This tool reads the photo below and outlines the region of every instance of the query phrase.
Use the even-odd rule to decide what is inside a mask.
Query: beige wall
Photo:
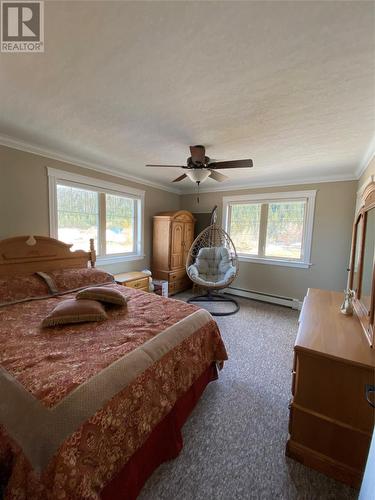
[[[182,208],[196,212],[210,211],[216,203],[219,207],[219,213],[221,219],[222,199],[224,195],[309,189],[317,189],[316,207],[311,258],[313,265],[310,269],[303,269],[251,263],[241,263],[241,272],[234,286],[246,289],[302,299],[308,287],[314,287],[341,290],[345,287],[350,248],[352,224],[357,186],[357,182],[343,182],[275,188],[208,193],[201,193],[199,206],[194,195],[178,195],[118,178],[40,156],[0,146],[0,239],[17,235],[30,234],[49,235],[48,189],[47,166],[130,186],[145,190],[145,250],[146,256],[145,260],[106,266],[112,272],[141,269],[150,265],[152,229],[152,216],[159,211]]]
[[[0,146],[0,239],[24,234],[49,235],[48,182],[46,166],[97,178],[145,190],[145,225],[144,230],[146,258],[142,261],[135,261],[127,263],[108,265],[104,267],[112,272],[120,272],[130,270],[139,270],[150,266],[152,227],[152,216],[160,211],[178,209],[180,205],[179,195],[129,181],[40,156],[5,147]]]
[[[348,182],[322,183],[310,185],[289,186],[274,188],[219,192],[201,193],[199,206],[196,200],[196,195],[182,195],[181,200],[181,207],[198,213],[211,210],[216,203],[219,209],[219,224],[221,221],[223,196],[251,193],[258,193],[317,189],[313,235],[311,261],[314,265],[308,269],[284,267],[273,265],[241,262],[239,276],[232,286],[244,289],[302,299],[306,293],[308,287],[312,287],[336,290],[342,290],[346,287],[347,271],[349,261],[353,216],[354,216],[357,181]]]

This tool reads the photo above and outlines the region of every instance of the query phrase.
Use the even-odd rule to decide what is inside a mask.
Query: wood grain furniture
[[[194,239],[194,230],[195,218],[190,212],[183,210],[177,211],[163,212],[153,217],[153,242],[152,273],[154,278],[168,281],[169,296],[191,287],[191,282],[187,276],[185,267],[188,254]]]
[[[371,346],[374,342],[375,320],[375,182],[371,182],[363,192],[360,209],[358,212],[354,226],[352,244],[352,248],[349,279],[349,288],[355,291],[354,305],[355,311],[368,341]]]
[[[115,274],[114,276],[117,283],[125,286],[137,289],[144,291],[149,292],[149,277],[146,273],[140,272],[127,272],[125,273]]]
[[[355,487],[359,487],[364,469],[374,423],[374,409],[366,402],[365,391],[366,384],[373,384],[375,365],[375,351],[370,348],[357,316],[345,316],[339,312],[343,294],[324,290],[310,289],[305,299],[301,313],[298,333],[294,349],[294,359],[292,375],[292,398],[290,406],[289,435],[286,450],[287,455],[336,479]]]
[[[90,238],[90,251],[86,252],[82,250],[71,251],[72,244],[67,244],[49,237],[39,236],[19,236],[0,241],[0,276],[17,273],[31,273],[39,271],[46,271],[59,269],[74,268],[95,267],[96,257],[94,246],[94,240]]]

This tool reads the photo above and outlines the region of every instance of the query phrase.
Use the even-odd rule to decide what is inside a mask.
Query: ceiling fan
[[[187,158],[187,166],[175,165],[146,165],[146,167],[155,167],[159,168],[164,167],[168,167],[181,168],[186,170],[186,172],[175,179],[171,182],[179,182],[187,177],[198,185],[209,177],[219,182],[225,181],[229,177],[217,171],[220,169],[243,168],[249,168],[253,167],[253,163],[251,159],[224,161],[211,161],[210,158],[205,155],[205,147],[201,145],[194,146],[190,146],[190,150],[191,156]]]

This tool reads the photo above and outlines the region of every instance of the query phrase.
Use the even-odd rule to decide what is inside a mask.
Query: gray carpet
[[[184,449],[176,459],[160,466],[148,481],[141,493],[139,500],[187,500],[282,499],[319,500],[328,499],[343,500],[357,498],[357,492],[284,456],[288,424],[288,404],[290,397],[292,351],[297,329],[298,312],[290,309],[240,298],[241,310],[236,315],[217,319],[228,351],[229,360],[220,374],[219,380],[209,384],[202,397],[183,429]],[[185,294],[177,298],[186,298]]]

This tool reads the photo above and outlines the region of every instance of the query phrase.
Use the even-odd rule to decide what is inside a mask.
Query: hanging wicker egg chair
[[[186,271],[191,281],[208,292],[204,295],[191,297],[187,302],[225,302],[234,304],[234,309],[228,312],[222,312],[214,311],[210,314],[217,316],[226,316],[236,313],[239,309],[239,304],[235,299],[224,294],[214,293],[229,286],[237,276],[239,271],[239,263],[235,247],[230,237],[221,227],[216,224],[217,212],[216,205],[211,214],[211,218],[210,225],[200,233],[194,241],[189,251],[186,263]]]

